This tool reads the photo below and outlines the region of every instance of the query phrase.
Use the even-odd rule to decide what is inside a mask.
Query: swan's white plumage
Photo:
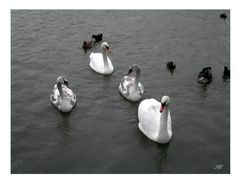
[[[103,55],[102,53],[96,53],[92,52],[89,57],[90,57],[90,61],[89,66],[96,72],[102,74],[111,74],[114,70],[112,63],[108,56],[107,57],[107,61],[108,65],[107,68],[104,64]]]
[[[126,75],[126,77],[125,75],[120,83],[119,88],[120,93],[126,98],[131,101],[136,101],[140,100],[144,92],[144,88],[142,84],[139,81],[136,87],[135,85],[136,81],[135,83],[136,78],[131,76]]]
[[[154,140],[157,138],[159,130],[160,123],[160,112],[159,112],[161,105],[161,103],[154,99],[146,99],[140,103],[138,110],[138,115],[139,123],[138,125],[141,131],[148,137],[153,140]]]
[[[55,84],[55,85],[50,96],[50,100],[51,102],[59,111],[64,112],[70,112],[76,104],[76,96],[74,92],[64,84],[61,84],[61,87],[63,95],[61,96],[57,86],[57,84]]]
[[[159,121],[165,118],[161,118],[162,114],[164,113],[160,113],[161,103],[154,99],[146,99],[140,103],[138,110],[138,116],[139,122],[138,126],[139,128],[143,133],[143,134],[153,141],[160,143],[165,143],[169,142],[172,136],[171,119],[170,112],[164,112],[167,113],[165,122]],[[164,130],[160,130],[160,124],[162,123],[167,123],[167,128]]]
[[[90,61],[89,65],[91,68],[93,70],[98,73],[102,74],[107,75],[111,74],[114,70],[114,68],[111,61],[107,55],[107,52],[111,52],[110,48],[109,47],[107,42],[103,42],[101,45],[102,51],[102,53],[96,53],[92,52],[89,57],[90,57]]]

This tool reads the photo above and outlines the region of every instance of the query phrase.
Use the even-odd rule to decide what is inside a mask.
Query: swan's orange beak
[[[166,104],[164,103],[162,103],[160,108],[160,112],[161,114],[164,110]]]

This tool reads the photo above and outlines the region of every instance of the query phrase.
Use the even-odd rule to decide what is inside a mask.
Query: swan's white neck
[[[160,124],[159,129],[158,138],[165,139],[163,138],[167,138],[169,137],[168,132],[168,119],[169,109],[169,105],[166,105],[163,112],[161,113],[160,118],[160,122],[159,122]]]
[[[139,78],[140,77],[136,76],[134,82],[133,88],[136,90],[138,87]]]
[[[61,83],[59,81],[57,84],[57,87],[61,97],[63,97],[63,93]]]
[[[107,54],[106,49],[103,49],[102,53],[103,57],[104,67],[107,68],[109,67],[107,58]]]
[[[135,80],[134,78],[134,83],[133,87],[136,89],[137,89],[139,81],[140,75],[140,73],[136,73],[134,74]]]

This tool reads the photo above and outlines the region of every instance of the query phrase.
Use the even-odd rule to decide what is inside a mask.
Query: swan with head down
[[[144,92],[144,88],[142,84],[139,82],[140,74],[140,69],[138,65],[135,64],[130,67],[127,75],[125,75],[120,83],[119,87],[119,91],[122,95],[124,97],[128,100],[131,101],[135,101],[133,102],[139,101],[142,97]]]
[[[172,125],[170,111],[170,98],[167,96],[163,96],[161,100],[161,103],[158,101],[154,99],[147,99],[141,102],[138,109],[138,116],[139,122],[138,126],[142,133],[146,136],[151,140],[155,142],[164,144],[169,142],[171,140],[172,136]]]
[[[90,61],[89,65],[91,68],[93,70],[98,73],[102,74],[107,75],[111,74],[114,70],[113,66],[111,61],[107,55],[107,53],[111,53],[111,51],[109,46],[107,42],[103,42],[101,45],[102,49],[102,53],[96,53],[92,52],[90,55]]]
[[[51,102],[55,108],[57,108],[60,112],[64,112],[65,113],[69,112],[73,109],[76,104],[76,96],[74,92],[70,89],[69,84],[65,76],[59,76],[56,81],[56,83],[50,97]]]

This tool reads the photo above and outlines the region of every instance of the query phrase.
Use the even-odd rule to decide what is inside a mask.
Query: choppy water
[[[12,10],[11,15],[11,173],[18,173],[230,173],[230,82],[222,81],[223,66],[230,66],[230,24],[229,17],[225,21],[219,18],[220,13],[225,12],[229,15],[230,11],[161,11],[80,11],[64,10],[44,11],[36,10],[32,11]],[[132,103],[122,98],[118,91],[118,86],[122,76],[126,73],[129,66],[135,63],[141,67],[141,81],[145,88],[144,99],[153,97],[159,99],[166,94],[170,96],[173,134],[173,140],[167,145],[159,145],[147,139],[138,129],[137,109],[139,103]],[[116,71],[110,76],[104,76],[97,74],[90,70],[88,65],[90,50],[86,54],[81,48],[83,40],[89,39],[92,34],[102,32],[113,51],[110,56]],[[50,103],[49,97],[56,79],[60,75],[65,75],[68,79],[71,87],[76,94],[78,102],[76,108],[68,115],[61,115]],[[209,86],[204,87],[197,83],[196,78],[201,69],[206,66],[212,66],[213,80]],[[166,68],[165,63],[170,60],[176,61],[177,67],[172,75]],[[100,51],[98,43],[92,50]],[[223,165],[221,169],[214,169],[216,165]]]

